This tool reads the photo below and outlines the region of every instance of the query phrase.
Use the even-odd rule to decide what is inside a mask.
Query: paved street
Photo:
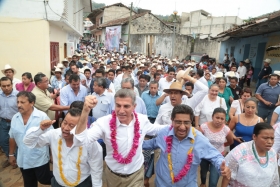
[[[2,168],[0,168],[0,181],[3,185],[3,187],[24,187],[23,183],[23,179],[19,168],[13,170],[11,166],[8,167],[4,169]],[[150,180],[150,187],[155,187],[154,182],[153,183],[155,176],[154,174],[153,176]],[[0,158],[0,163],[2,163],[4,161],[5,157],[3,153],[1,153]],[[49,185],[43,185],[39,184],[39,187],[49,187]],[[107,181],[104,179],[106,179],[105,174],[103,174],[103,181]],[[200,183],[200,178],[198,175],[198,186]],[[103,183],[103,187],[107,187],[106,183],[107,182]],[[221,180],[220,178],[218,185],[219,186],[220,186]],[[199,171],[198,174],[199,176]],[[105,167],[105,164],[104,165]]]

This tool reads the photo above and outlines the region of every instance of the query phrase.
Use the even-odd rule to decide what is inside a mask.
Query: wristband
[[[13,157],[14,155],[15,154],[11,154],[10,156],[9,154],[9,157]]]

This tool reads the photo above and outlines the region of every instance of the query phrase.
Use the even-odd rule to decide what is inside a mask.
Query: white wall
[[[0,17],[4,17],[25,18],[29,18],[46,19],[46,12],[47,12],[47,16],[48,20],[58,21],[63,12],[64,6],[64,1],[62,0],[50,0],[48,1],[49,7],[47,4],[46,7],[47,11],[46,11],[45,10],[45,5],[43,1],[41,0],[40,1],[34,0],[4,0],[1,6],[4,7],[0,9]]]

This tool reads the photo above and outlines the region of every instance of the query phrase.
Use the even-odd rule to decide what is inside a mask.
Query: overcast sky
[[[280,10],[280,0],[190,0],[130,0],[94,0],[95,2],[100,3],[104,3],[107,5],[109,5],[120,2],[128,6],[132,1],[134,6],[142,8],[151,10],[153,14],[157,14],[166,15],[172,14],[175,9],[175,3],[176,5],[176,9],[179,15],[183,12],[188,12],[197,10],[202,9],[210,13],[214,16],[235,16],[240,15],[238,16],[243,19],[247,19],[250,17],[256,17],[268,13],[275,11]],[[239,9],[239,15],[238,13],[238,7]]]

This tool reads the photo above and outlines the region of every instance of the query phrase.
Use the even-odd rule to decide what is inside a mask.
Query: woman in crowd
[[[16,84],[16,89],[19,91],[26,91],[31,92],[35,86],[34,82],[33,84],[33,79],[31,73],[27,72],[26,72],[22,74],[22,83],[20,83]]]
[[[211,144],[224,155],[225,146],[231,145],[233,142],[233,135],[231,131],[228,126],[225,125],[226,111],[222,108],[215,108],[212,115],[212,120],[202,124],[200,127],[200,131],[204,134],[204,136],[208,138]],[[200,164],[201,169],[200,173],[201,177],[201,183],[200,187],[206,187],[206,180],[207,172],[210,171],[209,180],[209,187],[216,187],[219,179],[219,174],[217,170],[213,164],[209,161],[203,159]]]
[[[227,107],[224,99],[218,96],[218,92],[219,88],[218,85],[214,84],[210,86],[209,91],[209,92],[203,99],[195,108],[194,112],[195,116],[195,124],[196,128],[199,128],[199,124],[200,125],[207,122],[212,120],[212,116],[214,109],[219,107],[225,109],[223,110],[227,110]]]
[[[264,121],[263,120],[263,119],[256,115],[257,107],[257,103],[254,99],[250,98],[251,99],[247,99],[244,103],[244,113],[234,116],[231,120],[229,124],[229,127],[232,131],[235,130],[234,137],[234,143],[231,147],[231,149],[232,149],[239,144],[243,142],[247,142],[252,140],[253,131],[256,124]]]
[[[253,70],[252,66],[250,66],[248,72],[247,70],[246,79],[247,87],[250,87],[250,83],[253,75]]]
[[[231,119],[233,119],[233,117],[238,115],[242,113],[244,113],[244,102],[248,99],[252,97],[252,92],[250,88],[245,88],[240,95],[241,96],[240,99],[236,100],[233,101],[230,108],[229,113],[230,120]]]
[[[227,79],[223,77],[221,77],[219,83],[219,89],[218,96],[224,98],[226,103],[227,109],[227,113],[226,120],[228,123],[229,117],[228,112],[229,114],[230,104],[232,103],[234,95],[233,97],[233,95],[230,88],[228,87],[226,87],[227,81]]]
[[[259,123],[255,125],[253,132],[253,140],[248,142],[243,143],[234,148],[225,158],[227,165],[231,171],[231,179],[223,178],[222,187],[273,187],[279,187],[279,181],[277,161],[277,155],[275,151],[271,148],[274,142],[274,130],[270,124],[264,123]]]

